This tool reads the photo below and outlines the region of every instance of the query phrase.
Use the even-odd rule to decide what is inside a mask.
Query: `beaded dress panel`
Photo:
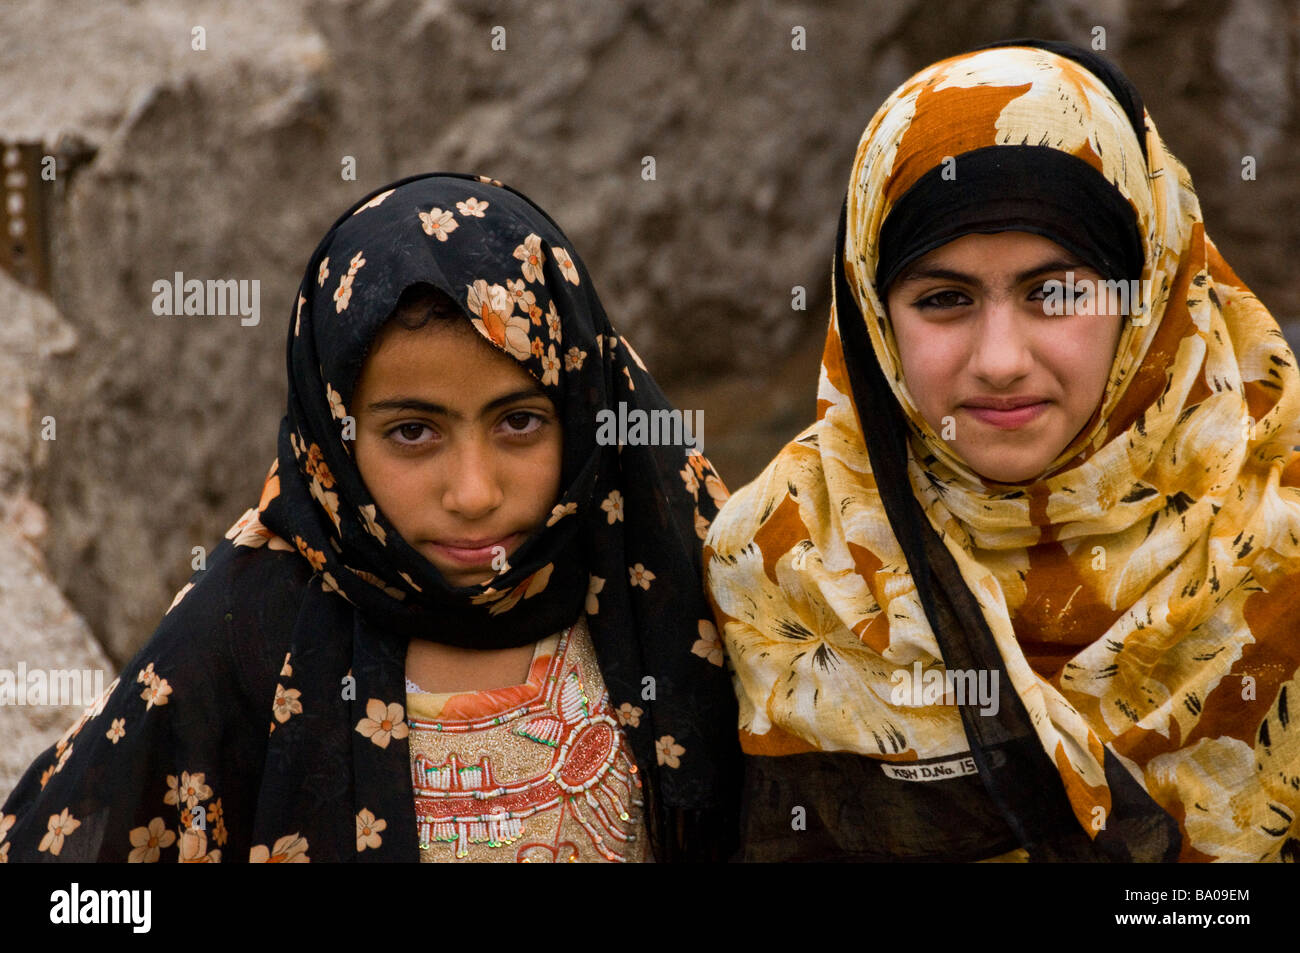
[[[411,764],[421,861],[534,862],[638,862],[647,858],[640,779],[601,676],[584,617],[573,626],[538,643],[526,684],[488,691],[445,694],[425,693],[408,681]]]

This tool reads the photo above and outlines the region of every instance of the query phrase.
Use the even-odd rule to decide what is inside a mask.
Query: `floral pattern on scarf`
[[[742,744],[751,756],[787,757],[810,752],[849,752],[892,765],[962,756],[970,747],[957,706],[896,704],[892,690],[914,665],[943,674],[943,655],[871,468],[856,400],[839,322],[859,320],[910,433],[906,463],[910,487],[973,597],[1081,830],[1095,839],[1113,808],[1109,764],[1114,760],[1177,824],[1183,861],[1295,859],[1300,848],[1300,733],[1297,728],[1300,652],[1294,619],[1300,600],[1300,378],[1277,323],[1222,258],[1207,234],[1189,177],[1146,117],[1145,151],[1116,99],[1088,68],[1043,49],[1015,47],[969,53],[935,64],[908,80],[881,107],[861,138],[848,193],[843,269],[847,298],[836,300],[819,379],[817,421],[787,446],[759,478],[730,498],[708,536],[706,576],[728,652],[735,664]],[[925,423],[903,380],[897,345],[874,281],[881,224],[908,187],[945,158],[980,148],[1029,142],[1066,152],[1096,168],[1133,206],[1143,237],[1152,296],[1142,317],[1126,323],[1098,412],[1038,480],[1017,488],[984,481]],[[1070,660],[1049,677],[1033,670],[1020,643],[1025,639],[1067,646]]]

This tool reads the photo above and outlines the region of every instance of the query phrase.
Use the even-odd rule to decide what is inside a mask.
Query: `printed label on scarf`
[[[881,768],[888,777],[898,780],[921,782],[942,780],[975,774],[978,770],[972,757],[968,754],[942,761],[908,765],[882,763]]]

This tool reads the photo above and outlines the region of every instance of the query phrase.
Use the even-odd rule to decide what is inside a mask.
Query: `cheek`
[[[364,431],[360,431],[354,444],[354,454],[358,470],[372,497],[378,498],[375,490],[383,487],[385,483],[381,478],[384,465],[379,443],[377,438]]]
[[[561,485],[563,450],[562,436],[557,426],[550,437],[538,448],[538,452],[530,467],[531,473],[530,479],[541,492],[548,512],[561,491]]]
[[[357,468],[368,491],[378,507],[400,533],[404,531],[404,516],[418,479],[418,474],[410,464],[394,458],[392,454],[386,452],[382,438],[359,432],[354,448]]]
[[[1119,319],[1113,316],[1099,317],[1080,316],[1071,326],[1061,328],[1044,340],[1044,353],[1051,354],[1052,368],[1057,378],[1070,396],[1070,401],[1085,417],[1090,416],[1103,394],[1114,359],[1115,347],[1120,331]]]
[[[549,516],[561,493],[562,443],[557,430],[524,454],[512,455],[503,461],[509,476],[508,495],[520,501],[519,511],[525,513],[532,522],[544,522]]]
[[[954,333],[944,334],[932,328],[907,328],[896,332],[903,374],[907,387],[923,416],[935,427],[939,417],[949,412],[952,403],[956,398],[953,389],[966,362],[964,342]]]

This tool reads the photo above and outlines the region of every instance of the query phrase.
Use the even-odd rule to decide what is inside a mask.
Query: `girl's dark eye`
[[[506,415],[503,420],[508,433],[512,435],[522,435],[530,433],[540,427],[544,420],[538,415],[531,412],[517,412]]]
[[[930,309],[941,309],[958,307],[970,302],[965,295],[957,291],[949,290],[939,292],[925,297],[917,301],[914,306],[919,309],[925,310]]]
[[[410,444],[419,443],[426,431],[432,430],[427,424],[411,422],[398,425],[389,432],[390,437],[396,436],[398,444]]]

